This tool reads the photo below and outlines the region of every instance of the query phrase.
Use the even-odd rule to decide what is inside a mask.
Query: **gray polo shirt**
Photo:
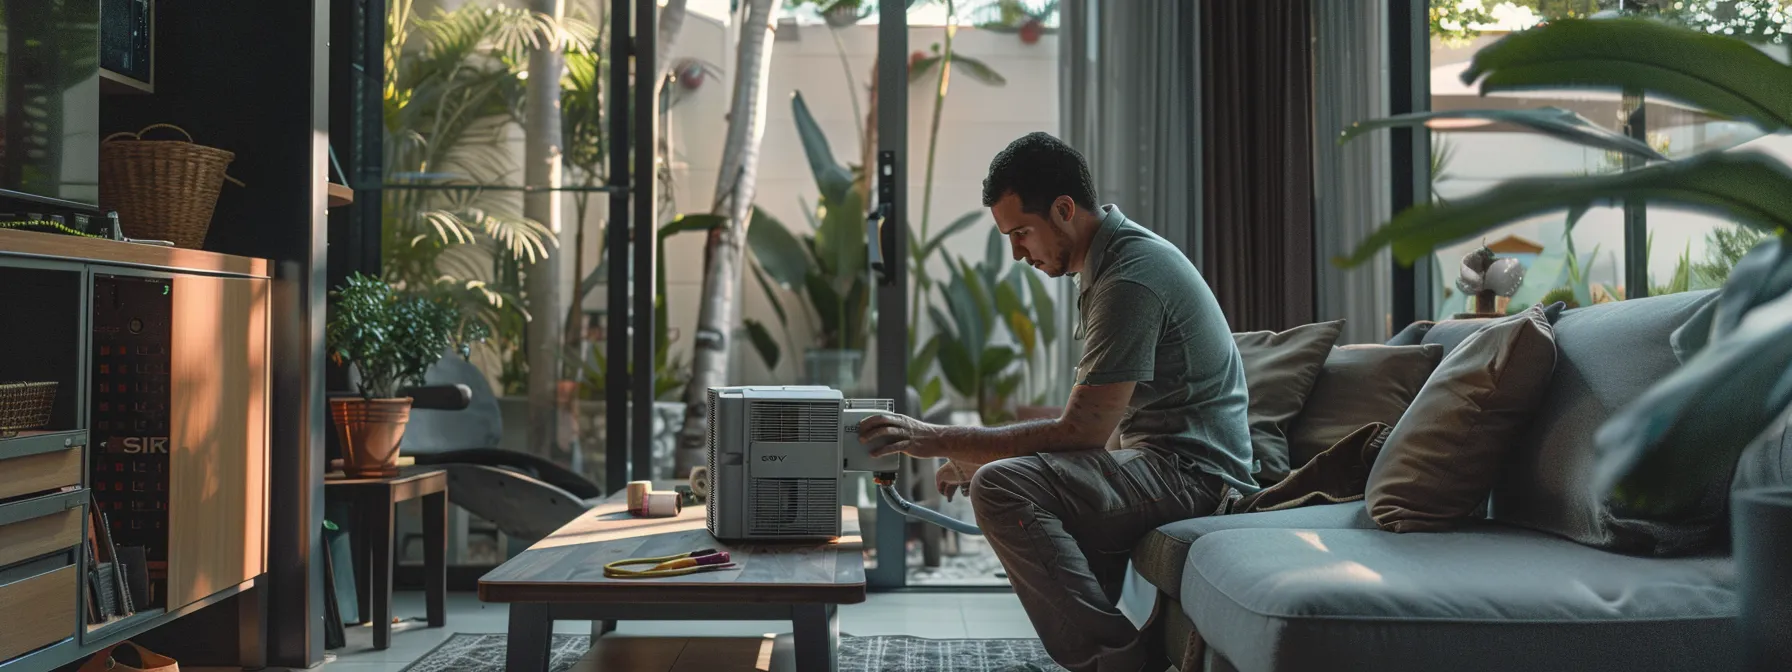
[[[1187,257],[1169,242],[1126,218],[1116,206],[1109,205],[1077,279],[1080,323],[1076,335],[1085,340],[1085,351],[1074,378],[1078,384],[1138,383],[1120,426],[1122,447],[1147,447],[1176,456],[1183,465],[1216,475],[1247,493],[1258,491],[1247,417],[1248,399],[1242,361],[1226,319],[1212,291]]]

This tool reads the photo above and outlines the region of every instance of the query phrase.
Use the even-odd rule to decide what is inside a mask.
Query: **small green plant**
[[[409,385],[422,385],[426,371],[450,348],[455,348],[465,357],[470,351],[470,343],[484,338],[487,331],[481,322],[465,320],[455,302],[443,296],[399,292],[384,281],[357,273],[335,292],[335,312],[327,328],[327,345],[333,362],[352,366],[359,376],[358,390],[364,399],[395,398],[397,390]]]

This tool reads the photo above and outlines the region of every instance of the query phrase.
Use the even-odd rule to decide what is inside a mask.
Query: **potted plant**
[[[816,209],[807,211],[813,231],[799,236],[766,212],[756,208],[746,238],[752,254],[751,269],[781,324],[788,326],[789,315],[774,286],[802,295],[816,327],[814,345],[805,351],[804,381],[829,386],[849,391],[856,389],[871,328],[870,312],[872,296],[869,278],[865,224],[867,209],[861,195],[852,188],[851,172],[834,159],[828,141],[806,106],[800,92],[792,100],[796,125],[820,194]],[[744,320],[748,336],[768,368],[776,368],[783,352],[763,322]]]
[[[329,403],[343,453],[344,472],[351,477],[395,477],[399,447],[410,414],[412,398],[397,396],[402,388],[423,384],[426,371],[453,347],[464,357],[470,351],[463,334],[482,338],[484,329],[480,323],[463,320],[457,305],[446,297],[398,292],[384,281],[356,273],[335,294],[335,312],[327,328],[327,347],[333,362],[352,367],[358,396],[332,398]]]

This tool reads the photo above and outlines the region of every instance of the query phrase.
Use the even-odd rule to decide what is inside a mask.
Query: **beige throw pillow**
[[[1437,367],[1445,351],[1440,344],[1402,346],[1372,345],[1349,345],[1335,347],[1328,356],[1303,408],[1289,429],[1288,440],[1292,468],[1296,469],[1365,425],[1373,423],[1395,425]]]
[[[1532,417],[1552,377],[1557,356],[1553,329],[1541,306],[1494,321],[1468,337],[1445,357],[1395,426],[1370,472],[1366,499],[1370,515],[1381,528],[1395,532],[1440,531],[1456,527],[1483,504],[1500,474],[1512,444]]]
[[[1340,320],[1304,325],[1280,332],[1267,331],[1235,333],[1234,337],[1243,362],[1249,399],[1248,414],[1254,452],[1261,468],[1255,476],[1259,485],[1268,486],[1286,477],[1290,470],[1287,434],[1289,425],[1300,412],[1334,343],[1340,335],[1344,322]]]

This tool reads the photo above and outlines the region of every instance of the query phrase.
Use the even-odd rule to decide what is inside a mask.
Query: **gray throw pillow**
[[[1255,480],[1265,486],[1281,481],[1290,471],[1287,433],[1289,426],[1301,411],[1332,346],[1340,336],[1344,320],[1302,325],[1282,332],[1262,331],[1233,334],[1243,362],[1249,400],[1248,415],[1254,453],[1260,467]]]
[[[1288,439],[1291,468],[1296,469],[1365,425],[1378,422],[1392,426],[1397,423],[1442,359],[1445,348],[1436,344],[1399,346],[1373,345],[1349,345],[1335,347],[1328,356],[1303,408],[1289,429]]]
[[[1465,339],[1445,356],[1394,428],[1370,472],[1366,496],[1369,513],[1381,528],[1395,532],[1440,531],[1454,528],[1482,506],[1500,475],[1510,449],[1534,414],[1550,382],[1557,358],[1553,327],[1540,306],[1509,317],[1492,320]]]

